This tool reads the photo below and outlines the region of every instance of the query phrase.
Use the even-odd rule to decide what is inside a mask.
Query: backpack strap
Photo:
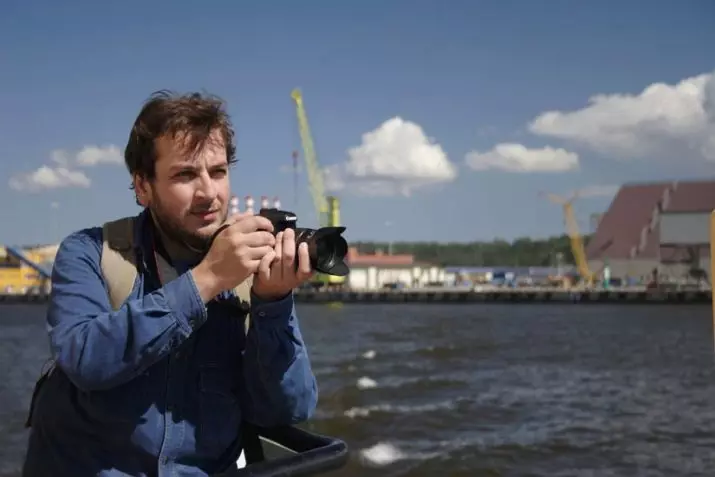
[[[135,217],[125,217],[110,222],[106,222],[103,226],[103,239],[101,261],[101,268],[109,296],[110,303],[114,311],[118,310],[130,294],[134,286],[138,274],[137,270],[136,257],[134,251],[134,229]]]
[[[134,217],[126,217],[114,221],[105,223],[103,227],[103,242],[100,266],[106,285],[112,308],[116,311],[131,293],[137,275],[136,262],[133,246]],[[32,424],[36,400],[42,388],[56,368],[56,363],[51,357],[40,372],[40,376],[36,382],[33,391],[25,424],[25,428],[31,428]]]
[[[234,294],[244,303],[247,311],[244,323],[244,330],[247,335],[250,325],[250,312],[247,310],[250,310],[251,298],[251,289],[253,281],[253,277],[251,274],[247,279],[233,289]]]

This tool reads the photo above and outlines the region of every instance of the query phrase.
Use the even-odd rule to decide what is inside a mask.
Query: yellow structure
[[[340,209],[339,200],[335,197],[325,195],[325,190],[322,171],[319,165],[314,146],[313,138],[311,133],[301,91],[295,88],[290,95],[295,103],[300,136],[309,179],[309,187],[313,200],[315,209],[318,217],[319,227],[335,227],[340,226]],[[341,286],[345,283],[346,277],[318,274],[317,280],[330,286]]]
[[[571,250],[580,276],[586,286],[589,287],[593,286],[594,280],[594,275],[589,268],[582,239],[574,213],[572,203],[578,195],[576,192],[571,198],[567,199],[558,196],[554,194],[545,194],[551,202],[562,205],[567,234],[570,239]]]
[[[50,289],[50,267],[43,265],[55,258],[56,246],[26,250],[22,250],[12,247],[0,247],[0,293],[16,294],[37,293],[47,293]]]

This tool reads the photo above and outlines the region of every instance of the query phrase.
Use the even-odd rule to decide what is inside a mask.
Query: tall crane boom
[[[329,226],[330,219],[329,216],[328,201],[325,195],[325,191],[322,172],[319,166],[303,100],[302,95],[299,89],[295,89],[290,93],[296,105],[296,111],[300,134],[309,181],[309,186],[316,212],[318,216],[318,222],[320,227]]]
[[[593,285],[594,275],[589,268],[581,235],[572,206],[573,200],[577,197],[577,193],[569,199],[565,199],[554,194],[545,194],[551,202],[562,205],[567,234],[569,236],[571,249],[580,275],[585,283],[589,286]]]
[[[564,215],[566,223],[567,233],[570,239],[572,252],[580,274],[583,279],[588,285],[592,285],[593,279],[593,275],[589,268],[582,239],[573,210],[572,204],[570,201],[563,204]]]
[[[309,186],[318,218],[319,227],[336,227],[340,225],[340,208],[338,198],[331,196],[326,196],[323,178],[323,174],[318,162],[303,100],[302,95],[299,89],[294,89],[291,94],[296,106],[296,111],[300,135],[309,182]],[[317,282],[331,286],[342,286],[345,282],[345,277],[320,274],[316,276]]]

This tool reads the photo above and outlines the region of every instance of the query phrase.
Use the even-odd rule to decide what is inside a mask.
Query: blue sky
[[[582,226],[587,228],[589,214],[607,209],[615,187],[622,182],[712,177],[715,158],[715,68],[715,4],[704,1],[565,2],[491,1],[343,1],[90,2],[18,1],[5,2],[0,23],[0,171],[5,183],[0,192],[0,243],[53,243],[74,230],[138,210],[128,189],[129,177],[122,163],[76,164],[77,154],[86,147],[83,158],[113,160],[112,144],[122,153],[132,123],[144,99],[156,89],[207,90],[226,98],[237,129],[239,163],[231,174],[236,195],[279,195],[285,208],[296,210],[303,225],[316,226],[305,173],[300,175],[298,203],[294,198],[291,152],[301,148],[290,90],[302,88],[321,165],[332,170],[329,183],[340,200],[349,239],[464,241],[558,234],[564,230],[559,208],[538,196],[540,190],[564,194],[579,189],[586,191],[576,205]],[[27,175],[41,167],[57,168],[61,157],[71,174],[41,183],[64,187],[28,187]]]

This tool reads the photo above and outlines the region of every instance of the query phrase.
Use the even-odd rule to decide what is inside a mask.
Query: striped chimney
[[[269,208],[269,201],[267,196],[261,196],[261,208]]]
[[[248,194],[245,198],[246,208],[246,212],[251,213],[255,212],[254,211],[254,200],[252,196]]]
[[[240,212],[239,205],[239,201],[238,197],[234,195],[234,196],[231,197],[230,201],[229,214],[231,215],[235,215],[239,213]]]
[[[277,196],[273,198],[273,207],[277,209],[280,209],[281,205],[279,198]]]

